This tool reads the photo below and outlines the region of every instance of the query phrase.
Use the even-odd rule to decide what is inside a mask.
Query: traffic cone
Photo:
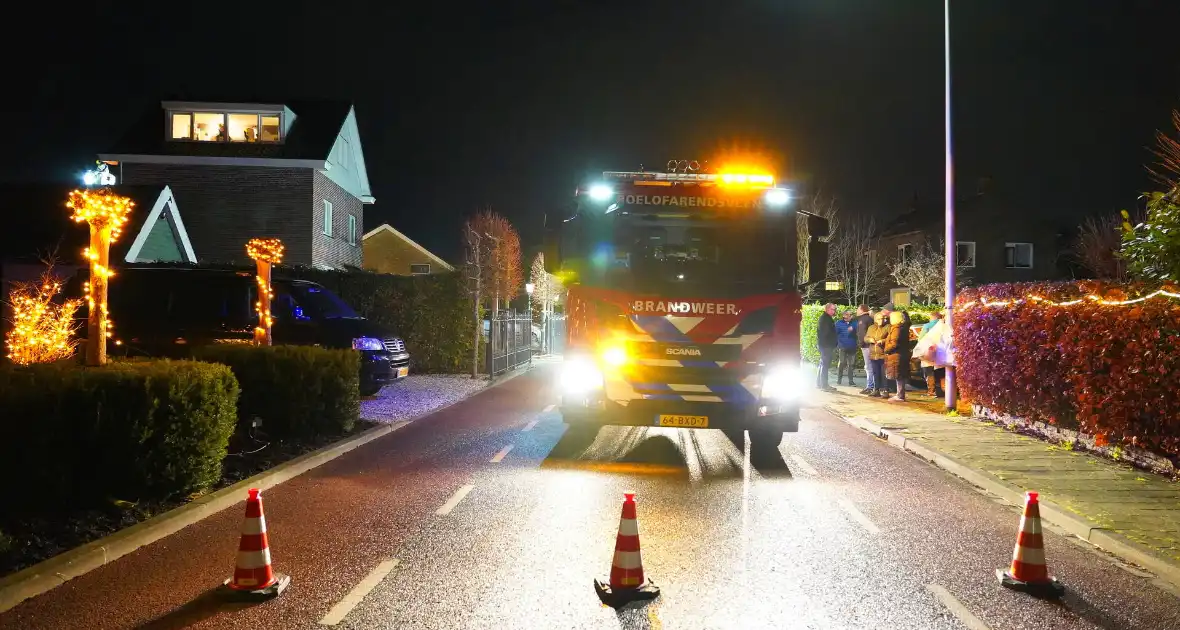
[[[1039,512],[1038,493],[1028,491],[1024,511],[1021,519],[1012,562],[1009,570],[997,569],[995,574],[1003,586],[1037,596],[1054,598],[1059,597],[1064,593],[1064,586],[1048,573],[1043,545],[1042,530]]]
[[[608,584],[598,580],[594,581],[595,590],[604,604],[617,607],[633,601],[654,599],[660,595],[660,589],[645,577],[642,562],[634,493],[624,493],[622,512],[610,576]]]
[[[272,566],[260,492],[257,488],[250,488],[248,492],[245,519],[234,574],[223,585],[226,594],[236,599],[261,600],[276,597],[290,584],[290,576],[274,573]]]

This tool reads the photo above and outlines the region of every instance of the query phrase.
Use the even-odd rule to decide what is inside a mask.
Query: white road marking
[[[554,410],[555,408],[555,404],[551,404],[549,405],[543,409],[542,413],[548,413]]]
[[[537,424],[540,418],[535,418],[523,427],[522,431],[525,432],[532,430]]]
[[[809,475],[814,476],[819,476],[819,472],[800,456],[792,453],[789,457],[796,466],[798,468]]]
[[[879,528],[850,501],[847,499],[839,499],[837,503],[850,517],[870,533],[876,535],[880,533]]]
[[[499,451],[490,461],[490,463],[500,463],[508,453],[512,450],[514,445],[510,444]]]
[[[991,630],[986,624],[967,609],[965,605],[947,590],[943,587],[937,584],[932,583],[927,585],[927,588],[941,604],[947,608],[964,626],[970,630]]]
[[[398,565],[399,561],[395,559],[387,559],[378,565],[320,620],[319,625],[334,626],[338,624]]]
[[[448,515],[457,505],[460,502],[474,489],[474,485],[465,485],[457,490],[447,502],[436,511],[436,515]]]

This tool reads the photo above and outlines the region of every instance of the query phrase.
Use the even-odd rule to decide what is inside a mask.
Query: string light
[[[259,299],[256,303],[256,311],[259,316],[259,324],[255,329],[255,342],[261,345],[270,345],[270,332],[273,326],[273,318],[270,304],[274,297],[273,286],[270,281],[271,271],[271,265],[281,263],[284,251],[284,246],[279,238],[254,238],[247,243],[246,248],[248,256],[256,261]]]
[[[99,365],[105,363],[105,340],[113,337],[113,326],[108,309],[106,288],[109,279],[115,275],[109,264],[109,245],[118,240],[135,204],[130,198],[115,194],[106,189],[95,190],[74,190],[69,195],[66,206],[73,211],[71,218],[78,223],[87,223],[90,228],[90,246],[83,250],[83,257],[90,261],[90,280],[84,284],[91,323],[100,329],[101,339],[89,339],[93,349],[88,354],[88,364]],[[94,287],[97,280],[101,288],[96,297]]]
[[[1088,301],[1101,305],[1110,306],[1125,306],[1140,303],[1156,297],[1165,297],[1175,299],[1180,299],[1180,293],[1176,293],[1163,289],[1159,289],[1147,295],[1136,298],[1124,300],[1111,300],[1092,294],[1082,298],[1059,302],[1036,295],[1029,295],[1022,299],[990,301],[983,297],[978,301],[970,301],[956,308],[959,311],[964,311],[977,306],[992,308],[1018,305],[1028,302],[1059,307],[1073,306]]]
[[[74,337],[78,326],[73,317],[81,304],[81,300],[68,300],[58,306],[53,300],[61,292],[61,284],[49,268],[43,274],[40,282],[14,283],[10,291],[10,303],[13,313],[12,319],[13,327],[6,336],[7,357],[15,363],[22,365],[55,361],[71,356],[77,343]]]

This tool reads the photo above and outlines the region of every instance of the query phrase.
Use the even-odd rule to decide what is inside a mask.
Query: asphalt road
[[[225,604],[211,591],[230,575],[243,515],[238,505],[0,615],[0,628],[318,628],[323,619],[350,629],[553,628],[814,628],[818,629],[1025,628],[1180,629],[1180,598],[1145,575],[1050,529],[1044,538],[1051,569],[1070,589],[1063,603],[1044,602],[999,588],[993,572],[1010,561],[1019,514],[942,472],[816,409],[805,413],[803,427],[776,451],[764,452],[719,432],[608,427],[590,444],[573,443],[552,407],[548,369],[535,370],[422,420],[263,494],[275,568],[293,577],[291,587],[275,601],[249,606]],[[624,490],[637,492],[644,567],[663,591],[658,601],[617,611],[598,604],[591,580],[608,574]]]

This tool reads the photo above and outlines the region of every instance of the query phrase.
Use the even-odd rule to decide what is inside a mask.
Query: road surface
[[[243,514],[240,504],[0,615],[0,629],[139,628],[323,628],[322,621],[346,629],[556,628],[814,628],[818,629],[1025,628],[1180,629],[1180,598],[1147,576],[1051,530],[1044,539],[1051,569],[1070,589],[1063,603],[1042,602],[997,586],[993,571],[1009,562],[1020,515],[945,473],[815,408],[805,413],[803,428],[776,451],[762,452],[720,432],[608,427],[590,445],[573,443],[552,406],[551,368],[539,368],[408,426],[263,494],[275,568],[293,577],[290,588],[276,600],[253,606],[224,604],[211,591],[231,574]],[[597,602],[591,580],[608,574],[624,491],[636,491],[644,567],[663,595],[649,605],[616,611]]]

